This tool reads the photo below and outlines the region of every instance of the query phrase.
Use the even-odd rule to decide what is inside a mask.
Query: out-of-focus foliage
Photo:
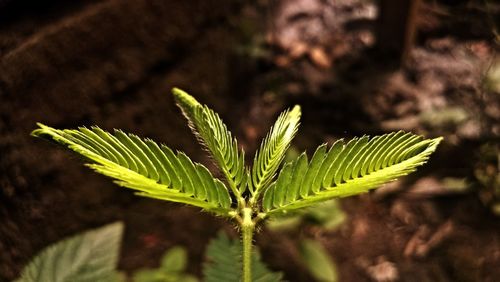
[[[337,282],[337,272],[336,267],[329,254],[325,249],[319,242],[312,240],[307,239],[300,242],[300,252],[301,258],[304,264],[308,269],[311,274],[317,281],[326,282]]]
[[[239,241],[230,239],[224,232],[220,232],[216,238],[211,241],[207,248],[206,255],[208,261],[204,266],[203,271],[206,282],[227,282],[242,281],[242,275],[241,271],[242,267],[242,247]],[[254,251],[252,254],[252,280],[262,282],[277,282],[282,280],[282,273],[269,270],[265,264],[261,260],[258,252]]]
[[[186,250],[180,246],[175,246],[165,252],[158,268],[142,269],[134,273],[133,278],[133,282],[175,282],[179,281],[190,282],[197,282],[198,280],[196,277],[185,273],[186,265],[187,267],[188,258]]]
[[[277,216],[270,219],[267,223],[267,227],[273,231],[284,230],[288,230],[296,228],[302,224],[312,224],[317,225],[326,230],[333,230],[340,226],[345,221],[346,216],[341,208],[340,203],[337,199],[332,199],[334,200],[327,201],[306,209],[300,210],[296,212],[282,216]]]
[[[91,231],[88,231],[58,242],[46,248],[36,255],[28,265],[22,270],[21,277],[14,282],[85,282],[89,281],[102,282],[119,281],[119,276],[115,270],[117,265],[121,240],[123,231],[123,223],[114,223]]]
[[[486,143],[479,149],[478,160],[476,163],[474,173],[475,178],[480,186],[480,197],[483,202],[490,207],[495,214],[500,215],[500,152],[498,144],[490,143]]]
[[[498,59],[492,63],[487,71],[485,78],[485,84],[486,88],[488,91],[500,94],[500,59]]]
[[[420,119],[421,123],[425,126],[433,129],[444,130],[453,130],[463,123],[468,120],[469,116],[467,112],[464,108],[458,107],[449,107],[443,109],[427,111],[420,114]]]

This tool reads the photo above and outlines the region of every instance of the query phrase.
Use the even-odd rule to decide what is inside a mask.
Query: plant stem
[[[251,260],[252,262],[252,246],[253,234],[255,229],[255,225],[252,219],[252,208],[244,208],[242,212],[243,212],[243,219],[241,224],[242,232],[243,256],[243,282],[252,282]]]

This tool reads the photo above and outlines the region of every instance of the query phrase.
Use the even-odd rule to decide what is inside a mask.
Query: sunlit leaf
[[[311,206],[316,203],[339,197],[345,197],[362,193],[412,172],[419,166],[425,163],[436,148],[442,138],[430,139],[424,139],[420,136],[400,131],[371,138],[366,137],[356,138],[346,143],[340,140],[328,148],[324,145],[320,146],[309,162],[304,154],[290,164],[283,167],[276,183],[266,191],[263,201],[263,208],[267,215],[286,212],[300,208]],[[281,177],[289,177],[290,174],[292,178],[287,185],[279,185]]]
[[[201,143],[205,146],[212,155],[216,163],[223,173],[228,181],[230,187],[236,195],[242,194],[246,187],[246,173],[244,165],[244,152],[239,148],[236,140],[223,122],[219,115],[205,105],[201,105],[196,99],[180,89],[174,88],[173,93],[178,106],[181,108],[185,116],[188,120],[193,131],[196,135]]]
[[[230,211],[231,201],[229,194],[223,183],[213,177],[209,171],[203,165],[192,162],[184,153],[180,152],[175,153],[165,145],[159,145],[149,139],[143,139],[131,134],[126,134],[119,130],[115,130],[114,135],[97,127],[59,130],[38,123],[40,128],[32,132],[33,136],[46,138],[54,141],[92,161],[86,165],[99,173],[113,178],[118,185],[136,190],[138,195],[153,198],[192,205],[224,216]]]
[[[262,142],[259,149],[256,154],[254,160],[251,173],[251,186],[252,192],[257,199],[262,190],[263,192],[273,180],[279,167],[286,156],[286,152],[298,129],[301,114],[301,110],[299,106],[296,106],[291,110],[283,112],[278,118],[268,134]]]

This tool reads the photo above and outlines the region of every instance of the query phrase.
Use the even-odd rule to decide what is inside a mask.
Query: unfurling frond
[[[285,165],[280,172],[278,178],[265,193],[262,202],[264,212],[268,215],[283,212],[313,205],[315,203],[338,197],[344,197],[362,193],[414,171],[419,166],[425,163],[436,148],[442,138],[430,139],[425,140],[420,136],[400,131],[371,138],[366,137],[355,138],[346,144],[340,139],[328,149],[326,145],[320,145],[309,162],[304,152],[297,160]]]
[[[228,192],[224,184],[213,177],[209,171],[203,165],[193,162],[182,152],[175,153],[165,145],[159,145],[149,139],[142,139],[134,135],[117,130],[112,134],[97,127],[87,128],[81,127],[76,130],[60,130],[49,127],[42,124],[38,124],[40,128],[32,132],[33,136],[48,138],[62,145],[91,160],[88,166],[100,174],[113,178],[118,185],[136,190],[138,195],[165,200],[193,205],[220,215],[227,215],[231,206],[231,200]]]
[[[301,113],[300,106],[296,106],[290,111],[285,111],[280,115],[268,134],[261,144],[260,148],[256,154],[254,160],[251,177],[251,187],[254,197],[258,198],[258,196],[272,181],[277,171],[285,156],[287,150],[298,129]]]
[[[188,120],[192,129],[202,144],[206,146],[214,158],[216,163],[225,176],[231,189],[235,194],[240,195],[243,193],[246,187],[246,174],[244,164],[244,152],[239,149],[236,139],[232,137],[230,132],[217,113],[206,106],[199,103],[191,96],[180,89],[174,88],[173,93],[178,106],[179,106]]]

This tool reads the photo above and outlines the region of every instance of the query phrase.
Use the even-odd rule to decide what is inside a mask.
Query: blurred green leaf
[[[420,121],[425,125],[431,128],[438,129],[451,129],[455,128],[469,119],[469,115],[465,109],[460,107],[449,107],[441,109],[437,109],[426,111],[420,114]]]
[[[198,279],[194,276],[188,274],[180,273],[167,273],[163,272],[159,269],[145,269],[135,272],[133,278],[133,282],[176,282],[180,281],[185,282],[198,282]]]
[[[160,281],[164,281],[168,278],[163,273],[155,269],[142,269],[137,271],[136,271],[133,276],[133,281],[138,282],[147,282]]]
[[[302,215],[289,215],[291,216],[286,216],[274,217],[269,220],[266,222],[266,226],[272,231],[289,230],[296,228],[300,225],[303,220]]]
[[[168,270],[170,272],[179,272],[184,271],[187,263],[187,254],[186,250],[182,247],[178,246],[175,246],[167,251],[163,257],[162,260],[161,264],[161,268],[164,270]]]
[[[118,259],[120,243],[123,231],[123,223],[117,222],[100,228],[82,233],[56,243],[42,250],[23,270],[20,278],[15,282],[84,282],[91,281],[100,282],[119,281],[119,276],[115,271]]]
[[[443,178],[442,182],[445,188],[448,190],[456,192],[465,192],[470,186],[467,182],[465,178],[447,177]]]
[[[500,146],[496,143],[486,143],[481,146],[478,151],[477,158],[474,169],[474,179],[479,186],[480,187],[479,196],[482,202],[490,208],[495,215],[500,215]]]
[[[240,240],[232,240],[223,232],[219,232],[217,238],[213,239],[207,248],[206,255],[209,261],[209,262],[204,265],[203,271],[206,282],[237,282],[242,280],[242,248]],[[253,281],[264,282],[277,282],[282,280],[282,273],[278,272],[273,272],[261,261],[259,253],[255,251],[252,254],[252,275]]]
[[[303,262],[308,269],[312,276],[318,281],[323,281],[334,282],[338,281],[337,278],[337,272],[336,267],[329,255],[325,250],[323,246],[318,242],[310,239],[306,239],[301,241],[300,248],[300,252]]]
[[[487,72],[485,78],[485,84],[487,91],[496,92],[496,93],[500,93],[500,59],[499,59],[492,63]]]
[[[285,155],[284,163],[287,163],[292,161],[296,159],[300,156],[301,153],[297,147],[292,145],[287,151]]]
[[[136,271],[133,276],[133,282],[175,282],[179,281],[188,282],[196,282],[199,280],[194,276],[184,273],[188,260],[187,251],[182,246],[174,246],[165,252],[161,261],[160,267],[152,269],[151,268],[147,268]]]
[[[321,203],[315,206],[308,210],[306,216],[310,217],[313,221],[327,230],[334,230],[344,222],[346,216],[341,208],[340,203],[337,199],[334,199],[329,201]]]
[[[333,230],[339,227],[345,220],[346,216],[341,207],[338,198],[320,203],[315,206],[300,210],[284,215],[280,215],[272,217],[266,222],[268,228],[273,231],[283,231],[298,228],[303,223],[315,224],[327,230]]]

